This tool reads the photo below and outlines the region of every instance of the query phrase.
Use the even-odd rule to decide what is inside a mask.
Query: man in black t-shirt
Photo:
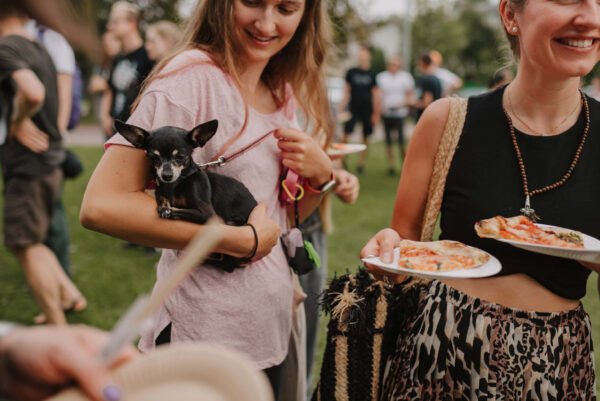
[[[344,142],[348,142],[349,136],[353,133],[356,122],[362,123],[363,144],[368,145],[368,138],[373,132],[373,128],[379,119],[380,113],[380,102],[376,79],[376,75],[370,66],[371,60],[371,52],[369,48],[365,47],[361,47],[358,56],[358,67],[351,68],[346,74],[346,84],[344,97],[339,106],[338,115],[342,115],[343,111],[347,108],[350,113],[351,117],[344,125]],[[366,161],[367,150],[361,153],[359,162],[357,169],[358,174],[362,174]]]
[[[433,64],[431,57],[429,53],[424,53],[419,59],[417,65],[422,75],[420,77],[417,82],[417,86],[419,94],[419,98],[415,104],[417,122],[426,108],[434,101],[438,99],[442,96],[442,87],[441,82],[437,76],[434,73],[436,67]]]
[[[138,95],[144,80],[150,72],[154,63],[150,60],[144,47],[143,41],[138,28],[139,10],[137,6],[125,1],[118,1],[112,5],[107,27],[109,31],[113,33],[121,43],[122,53],[117,56],[113,62],[108,83],[110,88],[106,95],[110,99],[104,100],[110,104],[109,116],[103,116],[102,126],[106,136],[110,137],[114,133],[113,124],[115,119],[125,121],[129,118],[131,106]]]
[[[4,0],[0,3],[0,75],[3,79],[0,88],[2,92],[0,110],[6,110],[4,123],[8,134],[0,147],[0,157],[4,182],[4,202],[3,225],[5,245],[12,251],[23,268],[28,282],[40,307],[49,323],[65,323],[64,308],[69,308],[84,301],[80,293],[63,271],[56,257],[43,243],[46,237],[54,209],[62,189],[62,171],[60,166],[65,157],[65,151],[57,123],[58,104],[57,83],[57,74],[50,56],[26,29],[27,16],[16,1]],[[10,104],[14,104],[14,110],[10,110]]]

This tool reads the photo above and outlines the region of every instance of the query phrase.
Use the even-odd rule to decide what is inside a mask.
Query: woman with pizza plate
[[[497,216],[538,215],[543,223],[572,229],[600,238],[600,103],[580,92],[581,80],[600,59],[600,3],[592,0],[499,0],[500,17],[519,69],[513,82],[496,90],[468,99],[465,123],[448,172],[441,211],[441,239],[452,239],[485,250],[500,260],[503,269],[496,276],[480,279],[451,279],[433,280],[421,291],[416,314],[402,331],[384,385],[384,400],[496,399],[559,399],[596,400],[590,321],[580,302],[586,291],[586,281],[591,271],[600,271],[600,266],[526,251],[492,239],[479,239],[473,227],[477,221]],[[450,99],[441,99],[427,109],[415,129],[398,189],[391,226],[377,233],[362,250],[361,256],[376,255],[388,263],[401,238],[418,240],[436,153],[450,111]],[[393,276],[399,283],[407,277]],[[372,265],[372,271],[385,274]]]

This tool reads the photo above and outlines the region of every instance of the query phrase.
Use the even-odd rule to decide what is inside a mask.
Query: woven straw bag
[[[378,401],[388,356],[394,352],[396,340],[403,326],[402,322],[410,319],[416,308],[420,293],[427,285],[421,280],[410,279],[401,284],[390,286],[376,280],[365,269],[359,269],[358,273],[334,277],[327,290],[323,292],[322,304],[324,312],[330,316],[326,346],[318,385],[312,397],[312,401]],[[467,107],[467,99],[454,97],[450,99],[450,111],[435,159],[422,226],[421,241],[431,241],[440,210],[447,174],[464,124]]]

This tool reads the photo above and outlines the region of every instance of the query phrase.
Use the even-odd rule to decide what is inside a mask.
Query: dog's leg
[[[181,209],[172,207],[170,210],[171,212],[171,218],[193,222],[199,224],[203,224],[214,214],[214,210],[210,206],[204,205],[196,209]]]
[[[174,218],[172,210],[173,210],[167,197],[161,196],[158,200],[158,205],[157,210],[160,217],[164,219],[169,219]]]

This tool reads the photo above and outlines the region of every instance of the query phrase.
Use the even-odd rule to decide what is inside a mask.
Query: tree
[[[465,82],[482,85],[486,84],[493,73],[505,63],[502,53],[502,34],[496,11],[490,8],[490,3],[486,0],[448,0],[443,2],[428,0],[418,0],[417,5],[417,14],[413,22],[412,37],[413,60],[424,50],[437,49],[444,57],[444,65],[464,78]]]
[[[360,16],[352,0],[328,0],[327,5],[328,13],[333,25],[333,41],[335,46],[340,53],[339,56],[346,56],[346,50],[351,36],[360,42],[368,43],[369,33],[367,25]]]

